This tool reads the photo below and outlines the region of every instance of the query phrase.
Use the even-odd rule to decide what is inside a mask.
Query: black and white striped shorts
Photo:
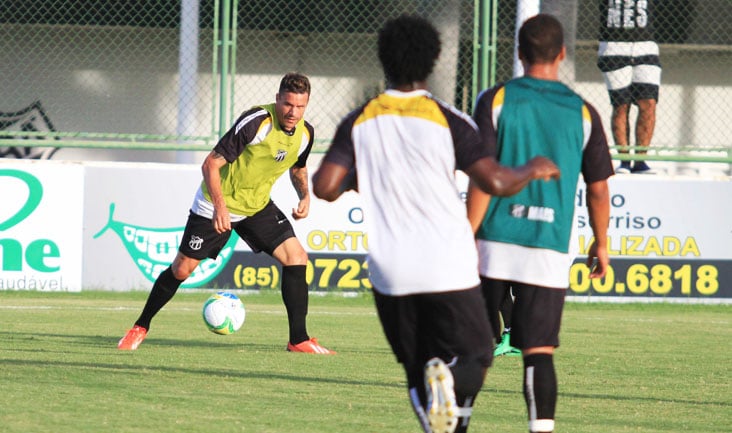
[[[598,53],[598,66],[603,75],[613,106],[631,103],[644,99],[651,99],[658,100],[659,89],[661,80],[661,68],[658,45],[652,41],[644,41],[642,42],[600,42]]]

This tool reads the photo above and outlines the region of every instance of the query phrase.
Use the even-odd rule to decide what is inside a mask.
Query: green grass
[[[330,357],[286,353],[284,349],[287,337],[286,316],[278,293],[243,295],[248,317],[241,331],[226,337],[207,332],[199,314],[208,292],[180,292],[155,319],[147,339],[137,352],[118,352],[115,344],[138,315],[147,293],[84,292],[80,294],[0,292],[0,432],[157,432],[419,432],[407,398],[403,374],[386,343],[369,294],[354,298],[311,296],[308,331],[340,354]],[[732,424],[732,396],[730,366],[732,351],[732,306],[660,304],[567,304],[556,362],[560,389],[557,418],[557,433],[656,432],[708,433],[729,431]],[[470,432],[526,433],[520,358],[497,358],[476,404]]]

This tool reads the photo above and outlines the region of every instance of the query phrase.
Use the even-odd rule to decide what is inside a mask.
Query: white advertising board
[[[32,162],[15,161],[11,164],[0,162],[0,192],[3,204],[0,208],[0,290],[70,291],[74,292],[82,290],[82,226],[84,203],[84,169],[80,164],[60,163],[37,164]]]
[[[196,189],[201,181],[200,166],[187,164],[86,163],[86,200],[84,211],[84,282],[86,288],[109,290],[149,290],[154,280],[174,259]],[[201,273],[191,276],[188,286],[202,282]]]
[[[611,217],[608,230],[611,267],[606,279],[589,281],[586,267],[578,263],[573,266],[569,276],[571,292],[579,295],[598,296],[668,298],[732,298],[732,219],[732,181],[691,178],[671,178],[643,175],[619,175],[610,179]],[[592,239],[584,196],[584,186],[578,189],[576,200],[578,214],[578,247],[580,256],[585,256]]]

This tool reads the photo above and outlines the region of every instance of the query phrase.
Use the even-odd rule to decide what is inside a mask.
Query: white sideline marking
[[[0,310],[19,310],[23,311],[40,310],[56,310],[107,311],[136,311],[142,309],[139,307],[127,307],[123,306],[115,307],[93,307],[71,306],[32,305],[0,305]],[[324,311],[315,310],[310,313],[315,314],[342,316],[375,316],[377,312],[348,312],[332,311],[322,310]],[[251,308],[251,311],[261,314],[283,315],[286,314],[285,310],[262,310],[255,308]],[[199,311],[199,308],[177,307],[170,307],[166,306],[166,311]]]
[[[0,305],[0,310],[16,310],[25,311],[40,310],[95,311],[139,311],[141,307],[127,307],[123,306],[115,307],[98,307],[64,306],[38,305],[31,306],[15,305]],[[668,324],[673,323],[702,323],[720,325],[728,325],[732,324],[730,320],[709,321],[705,320],[701,321],[694,321],[684,320],[684,317],[663,320],[637,317],[639,318],[625,319],[627,321],[639,323],[664,323]],[[310,311],[311,314],[329,315],[338,316],[376,316],[376,312],[347,312],[322,310],[323,311]],[[279,315],[286,315],[285,310],[269,310],[252,308],[247,310],[256,314]],[[198,312],[199,308],[177,307],[172,307],[166,306],[166,311],[194,311]],[[610,319],[600,316],[592,316],[588,317],[583,317],[583,320],[605,321]]]
[[[719,305],[732,304],[732,298],[696,298],[674,297],[612,297],[614,296],[601,297],[569,295],[565,298],[566,302],[587,303],[610,303],[615,304],[636,303],[647,304],[656,303],[710,305]]]

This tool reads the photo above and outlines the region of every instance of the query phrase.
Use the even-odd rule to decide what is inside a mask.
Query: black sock
[[[471,411],[477,396],[484,382],[486,370],[476,359],[467,359],[460,356],[456,363],[450,366],[454,381],[454,389],[458,407],[462,409],[463,413],[459,418],[457,427],[454,433],[462,433],[467,432],[470,420],[470,416],[468,411]]]
[[[553,361],[553,354],[534,354],[524,357],[524,394],[528,412],[531,432],[553,432],[553,424],[557,399],[557,381]]]
[[[510,290],[505,292],[503,303],[500,308],[500,313],[503,320],[504,330],[509,333],[512,324],[513,300]]]
[[[180,280],[176,279],[170,267],[169,267],[159,275],[154,284],[141,314],[134,324],[149,330],[151,319],[162,309],[165,304],[170,301],[184,280]]]
[[[287,311],[289,326],[289,339],[290,343],[297,344],[309,339],[306,327],[306,317],[308,310],[308,286],[306,280],[306,265],[294,265],[292,266],[283,266],[283,273],[281,290],[283,301]]]

